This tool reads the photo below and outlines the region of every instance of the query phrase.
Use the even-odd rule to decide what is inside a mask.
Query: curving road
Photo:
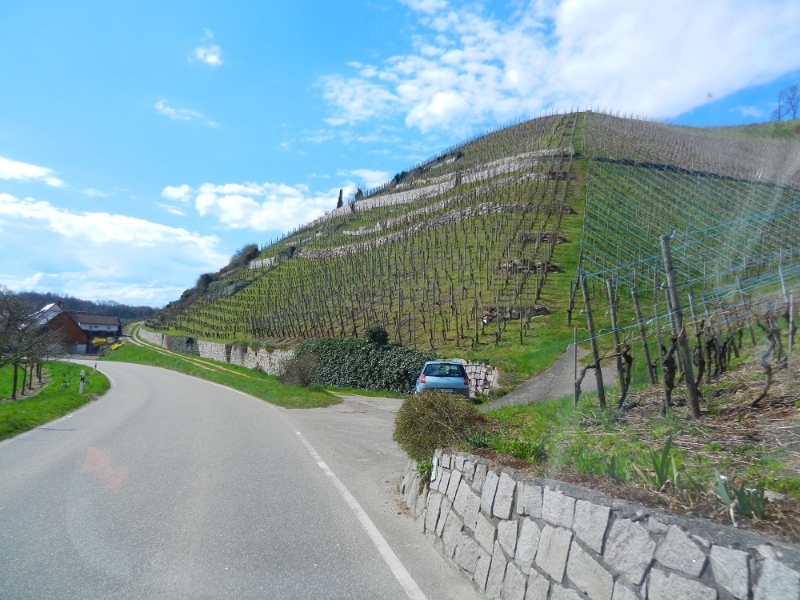
[[[112,390],[104,397],[59,420],[0,444],[0,598],[152,598],[262,598],[467,599],[479,597],[420,534],[417,525],[401,507],[396,489],[405,459],[390,437],[397,399],[348,397],[343,404],[321,409],[287,411],[227,388],[170,371],[133,364],[103,363],[100,368],[113,380]]]

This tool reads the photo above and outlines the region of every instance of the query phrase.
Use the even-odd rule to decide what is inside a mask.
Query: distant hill
[[[61,301],[65,310],[82,311],[90,314],[116,316],[123,322],[147,319],[156,313],[156,309],[148,306],[133,306],[122,304],[112,301],[105,301],[95,302],[72,297],[68,295],[61,295],[49,293],[40,293],[31,291],[19,292],[20,296],[27,299],[38,308],[53,303]]]
[[[383,325],[394,342],[446,356],[488,360],[505,370],[527,375],[548,365],[572,341],[572,326],[585,327],[580,279],[585,274],[603,346],[610,346],[607,280],[615,292],[626,339],[640,336],[632,320],[631,291],[638,292],[647,322],[655,308],[668,321],[663,292],[664,274],[660,236],[673,234],[673,256],[683,299],[708,320],[731,317],[732,303],[800,284],[800,138],[798,121],[741,127],[694,128],[591,112],[544,116],[478,136],[394,176],[390,181],[259,249],[244,248],[224,272],[200,276],[197,286],[157,313],[147,324],[162,331],[229,342],[261,340],[273,345],[320,337],[362,336],[371,325]]]

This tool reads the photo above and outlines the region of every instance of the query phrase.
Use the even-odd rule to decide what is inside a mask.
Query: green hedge
[[[315,380],[318,383],[346,388],[356,388],[368,390],[382,390],[406,394],[413,393],[417,377],[426,361],[436,359],[433,355],[393,344],[381,345],[354,338],[327,338],[303,342],[296,350],[296,358],[308,353],[316,354],[320,361],[320,367]]]

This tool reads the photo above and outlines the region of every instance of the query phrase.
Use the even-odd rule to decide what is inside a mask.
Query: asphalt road
[[[289,411],[215,384],[157,368],[121,363],[101,363],[114,385],[106,396],[61,419],[0,444],[0,598],[192,598],[262,598],[467,599],[479,597],[418,532],[418,524],[403,510],[396,489],[406,459],[391,440],[392,420],[399,400],[350,397],[342,404],[322,409]]]

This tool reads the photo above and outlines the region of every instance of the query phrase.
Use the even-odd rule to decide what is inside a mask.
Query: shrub
[[[382,346],[387,344],[389,339],[389,335],[385,328],[379,325],[368,328],[366,334],[367,340],[371,343],[377,345]]]
[[[313,382],[320,367],[320,360],[314,353],[309,353],[301,356],[292,358],[284,363],[283,372],[279,377],[279,381],[285,385],[295,385],[308,386]]]
[[[484,429],[484,421],[473,404],[456,395],[443,393],[425,392],[422,394],[408,397],[397,412],[393,437],[403,451],[412,459],[422,461],[429,459],[436,447],[444,447],[464,442]]]
[[[435,358],[428,354],[393,344],[380,345],[354,338],[326,338],[303,342],[295,350],[295,357],[311,352],[319,357],[321,364],[316,380],[318,383],[339,387],[389,391],[405,394],[413,393],[416,379],[426,361]]]

